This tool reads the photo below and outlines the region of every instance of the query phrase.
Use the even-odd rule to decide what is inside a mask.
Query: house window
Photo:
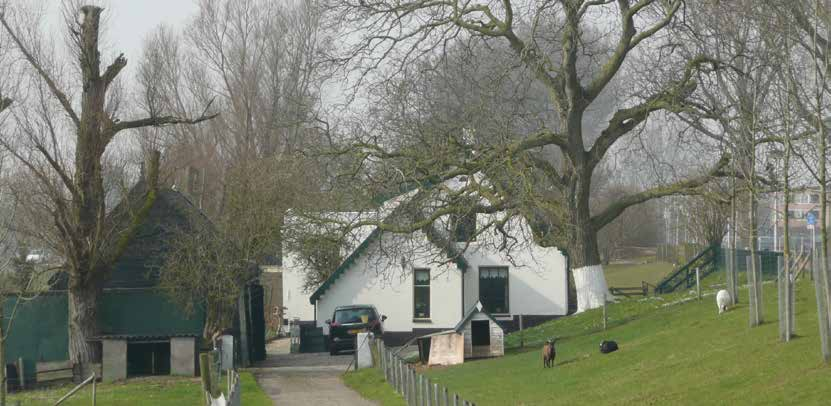
[[[490,346],[490,324],[489,320],[472,320],[471,323],[471,340],[472,346]]]
[[[819,203],[819,194],[811,194],[810,197],[810,203]]]
[[[414,269],[414,318],[430,318],[430,269]]]
[[[479,271],[479,295],[480,301],[487,312],[494,314],[504,314],[509,313],[508,267],[481,267]]]

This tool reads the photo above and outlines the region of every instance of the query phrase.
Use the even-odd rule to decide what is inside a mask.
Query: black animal
[[[544,364],[544,368],[553,367],[554,365],[554,361],[556,356],[556,352],[554,342],[555,344],[556,339],[550,339],[545,342],[543,348],[542,353]]]
[[[607,354],[618,350],[618,344],[614,341],[605,341],[605,340],[601,342],[600,347],[600,352],[604,354]]]

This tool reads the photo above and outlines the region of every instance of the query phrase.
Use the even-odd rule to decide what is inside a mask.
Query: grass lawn
[[[813,284],[808,280],[802,280],[797,285],[796,322],[798,338],[787,344],[778,341],[775,284],[766,284],[764,294],[766,323],[756,328],[748,328],[748,309],[744,303],[722,315],[718,315],[713,296],[706,297],[700,302],[695,301],[667,306],[662,305],[682,298],[687,292],[656,298],[626,300],[609,306],[610,330],[600,331],[601,311],[595,310],[550,322],[525,331],[526,349],[516,348],[519,341],[515,334],[506,337],[506,357],[470,362],[458,366],[432,369],[427,373],[431,378],[478,405],[535,404],[587,404],[596,405],[619,404],[828,404],[831,397],[831,369],[821,362]],[[543,370],[539,348],[544,338],[558,336],[556,367]],[[603,339],[614,339],[620,344],[620,351],[607,355],[599,354],[598,346]],[[747,300],[746,290],[739,299]]]
[[[153,377],[129,379],[123,382],[107,384],[97,383],[96,403],[102,405],[133,405],[186,406],[203,404],[205,398],[201,391],[201,384],[199,378]],[[39,406],[53,405],[58,399],[72,389],[75,385],[64,385],[50,388],[21,392],[10,396],[10,401],[21,401],[21,404]],[[258,386],[251,373],[241,372],[243,405],[261,406],[272,405],[271,401],[263,391]],[[62,404],[71,405],[91,405],[91,390],[88,386],[74,395],[72,399]]]
[[[604,270],[608,286],[613,287],[632,287],[641,286],[641,281],[645,281],[653,285],[655,285],[672,271],[672,264],[661,262],[653,262],[642,264],[612,264],[604,266]]]
[[[356,371],[352,371],[343,375],[343,380],[346,385],[361,394],[362,397],[379,403],[384,406],[394,406],[407,405],[402,396],[395,392],[391,386],[387,384],[380,369],[374,368],[368,368]]]

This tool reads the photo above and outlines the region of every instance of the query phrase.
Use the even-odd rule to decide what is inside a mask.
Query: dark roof
[[[476,301],[478,302],[470,309],[468,311],[463,319],[455,326],[453,330],[457,332],[461,332],[464,328],[468,321],[470,321],[473,316],[478,313],[481,313],[487,316],[490,320],[498,325],[498,323],[489,313],[485,311],[480,301]]]
[[[108,223],[115,232],[109,240],[108,249],[122,251],[111,267],[111,274],[104,288],[120,288],[153,287],[158,283],[159,271],[178,234],[182,232],[214,232],[213,226],[203,212],[182,194],[169,188],[159,188],[148,211],[144,206],[148,203],[148,189],[144,181],[140,181],[131,190],[126,198],[108,215]],[[137,227],[131,237],[126,237],[132,227]]]

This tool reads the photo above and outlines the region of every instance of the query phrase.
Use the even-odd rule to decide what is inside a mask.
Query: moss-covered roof
[[[108,221],[116,232],[111,239],[110,248],[121,253],[110,268],[110,275],[104,287],[111,288],[153,287],[158,283],[159,271],[179,232],[214,232],[214,228],[204,213],[182,194],[169,188],[160,188],[153,197],[142,180],[131,190],[126,199],[114,209]]]

